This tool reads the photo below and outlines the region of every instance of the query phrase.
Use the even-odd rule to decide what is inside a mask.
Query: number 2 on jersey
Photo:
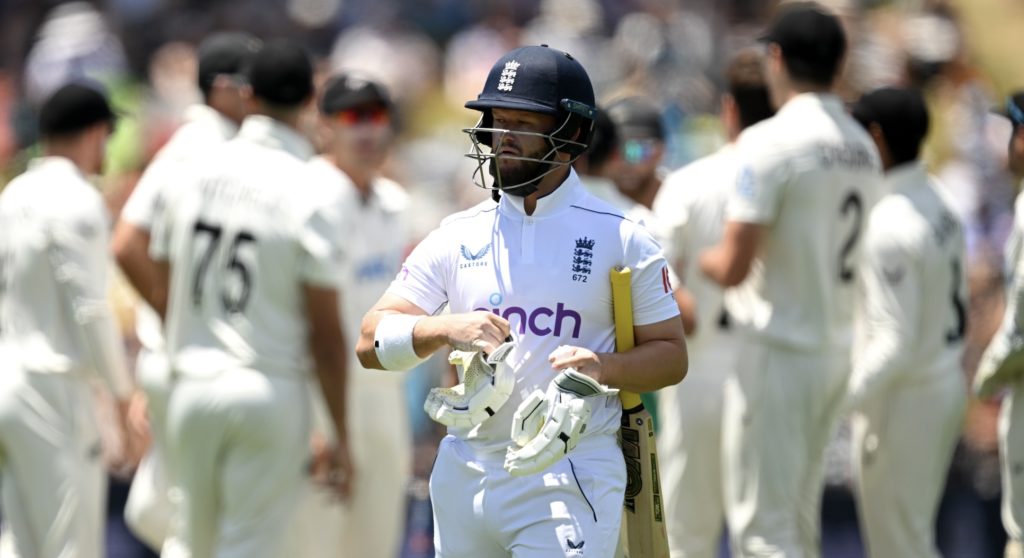
[[[855,269],[849,259],[858,242],[862,226],[863,216],[863,203],[858,193],[854,190],[845,197],[840,208],[841,216],[845,218],[849,213],[853,212],[853,224],[847,237],[841,248],[839,256],[839,278],[842,283],[851,283],[855,277]]]
[[[250,232],[240,231],[232,238],[228,251],[227,260],[224,266],[225,271],[233,273],[237,277],[240,287],[233,292],[225,286],[221,287],[220,298],[224,311],[230,313],[244,313],[251,292],[253,278],[250,270],[240,256],[240,251],[246,243],[256,243],[256,239]],[[205,248],[196,266],[192,281],[192,296],[193,306],[197,308],[201,307],[208,273],[220,243],[223,231],[222,227],[198,220],[193,227],[194,242],[199,242],[200,237],[206,237]]]

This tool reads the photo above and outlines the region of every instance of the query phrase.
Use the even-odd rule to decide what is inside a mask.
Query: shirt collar
[[[583,192],[583,187],[575,170],[570,167],[569,174],[561,184],[551,193],[538,199],[535,211],[528,217],[541,218],[555,214],[571,206]],[[502,194],[499,207],[504,214],[520,216],[526,216],[523,197],[506,194]]]
[[[71,174],[85,180],[85,175],[81,171],[70,159],[59,156],[42,156],[31,160],[28,164],[28,169],[32,171],[36,171],[44,169]]]
[[[310,159],[314,153],[313,147],[307,139],[294,129],[287,125],[270,117],[262,115],[250,115],[244,120],[238,133],[238,137],[257,144],[272,148],[283,150],[304,161]]]
[[[893,168],[885,175],[885,188],[886,192],[906,192],[920,187],[928,183],[928,177],[927,172],[922,163],[918,161],[914,161]]]
[[[218,111],[207,105],[199,104],[195,104],[187,107],[184,113],[184,118],[186,122],[193,123],[197,123],[211,127],[217,132],[219,136],[225,139],[229,139],[235,136],[238,131],[238,125]]]
[[[843,111],[843,105],[839,97],[832,93],[805,92],[794,96],[779,109],[778,114],[781,115],[796,110],[805,110],[805,107],[817,106],[828,112],[832,112],[837,110]]]

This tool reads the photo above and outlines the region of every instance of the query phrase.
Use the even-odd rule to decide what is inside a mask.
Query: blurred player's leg
[[[657,439],[662,485],[665,496],[665,511],[671,556],[683,558],[711,558],[717,556],[724,518],[721,447],[723,388],[725,379],[734,363],[730,355],[711,355],[699,361],[691,355],[691,367],[685,385],[670,386],[659,391],[659,405],[662,419]]]
[[[877,558],[888,556],[939,557],[935,542],[934,524],[938,505],[962,421],[965,402],[964,388],[960,376],[950,375],[939,384],[903,385],[853,420],[855,471],[857,475],[860,506],[860,522],[863,527],[869,556]]]
[[[846,377],[844,364],[826,356],[800,354],[751,342],[740,355],[736,377],[727,380],[724,410],[723,441],[726,511],[735,553],[740,556],[814,557],[819,555],[818,535],[823,451],[834,422],[834,414],[845,388]]]
[[[154,550],[161,548],[168,534],[173,514],[173,509],[168,492],[170,488],[167,472],[165,449],[166,439],[165,433],[167,408],[170,386],[169,370],[165,359],[162,355],[149,351],[142,351],[139,356],[137,371],[137,382],[146,394],[148,415],[150,423],[151,446],[135,474],[124,513],[126,522],[132,532]]]
[[[0,455],[4,520],[10,524],[4,533],[12,538],[0,551],[1,556],[100,558],[103,547],[103,520],[105,513],[106,475],[100,459],[99,437],[93,414],[93,397],[88,384],[76,378],[62,374],[38,374],[4,369],[0,389]]]
[[[1002,480],[1002,521],[1009,537],[1019,550],[1024,528],[1020,523],[1020,518],[1024,517],[1024,467],[1020,467],[1024,452],[1024,400],[1019,400],[1024,393],[1024,382],[1018,380],[1009,395],[1003,399],[998,423]]]

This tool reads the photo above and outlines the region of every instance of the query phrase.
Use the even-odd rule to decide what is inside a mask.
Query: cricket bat
[[[625,556],[629,558],[669,558],[669,553],[652,416],[644,406],[638,394],[620,391],[620,398],[623,408],[621,419],[620,440],[626,466],[627,476],[622,529],[625,541]],[[631,270],[627,268],[614,268],[610,273],[617,352],[624,352],[633,348],[635,343],[633,331],[633,309],[631,297]]]

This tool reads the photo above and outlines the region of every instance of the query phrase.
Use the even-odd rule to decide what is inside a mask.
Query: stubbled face
[[[552,148],[551,144],[542,137],[523,134],[510,133],[500,134],[492,134],[492,152],[496,155],[493,172],[499,172],[502,183],[511,185],[528,182],[547,169],[548,165],[540,162],[520,160],[510,157],[525,157],[542,160]],[[494,108],[492,112],[492,127],[499,129],[506,129],[512,132],[528,132],[542,134],[549,134],[555,126],[555,117],[540,113],[518,110]]]

